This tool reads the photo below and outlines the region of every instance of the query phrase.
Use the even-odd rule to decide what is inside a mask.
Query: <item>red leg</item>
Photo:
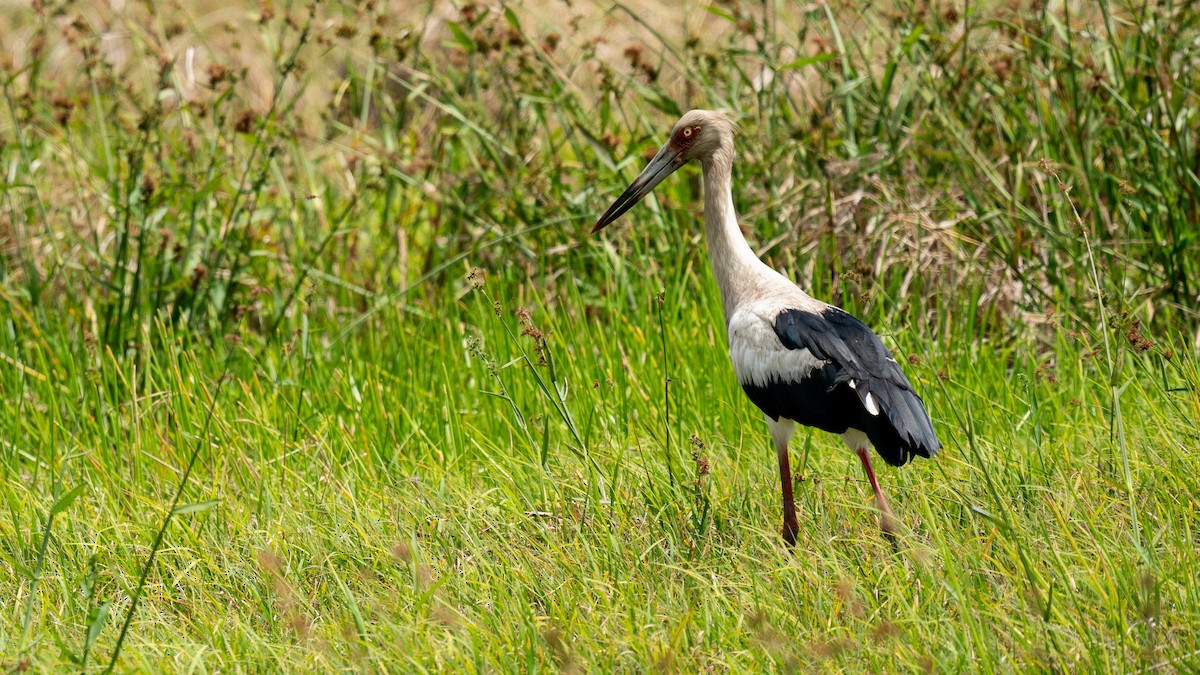
[[[874,491],[876,506],[880,512],[880,526],[886,536],[894,542],[897,534],[895,517],[891,510],[889,505],[880,488],[868,456],[868,449],[861,448],[856,451],[860,459]]]
[[[782,536],[789,545],[795,546],[798,525],[793,495],[793,487],[789,459],[788,448],[786,443],[777,444],[777,453],[780,471],[783,514]]]

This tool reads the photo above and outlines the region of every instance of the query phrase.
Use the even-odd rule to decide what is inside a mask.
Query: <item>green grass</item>
[[[0,383],[0,665],[6,669],[151,671],[450,670],[1188,671],[1200,666],[1199,500],[1198,246],[1196,9],[1106,2],[1081,17],[1039,8],[920,6],[754,10],[733,2],[665,20],[636,7],[573,8],[579,28],[541,23],[538,6],[462,10],[450,26],[414,10],[282,7],[263,19],[253,6],[234,16],[200,3],[155,14],[77,3],[19,10],[0,21],[0,51],[22,55],[0,68]],[[894,350],[926,402],[945,447],[937,460],[880,473],[906,534],[895,550],[879,534],[868,484],[838,438],[801,429],[792,443],[802,533],[793,551],[779,537],[778,478],[764,422],[734,382],[698,222],[698,170],[683,171],[603,236],[585,234],[680,111],[692,105],[730,108],[742,120],[736,199],[757,248],[814,294],[862,315]],[[784,66],[766,86],[754,86],[764,66]],[[99,34],[121,34],[120,55]]]

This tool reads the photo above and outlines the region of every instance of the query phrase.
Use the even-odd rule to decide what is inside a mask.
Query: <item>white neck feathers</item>
[[[743,300],[752,297],[763,271],[769,271],[753,252],[742,233],[734,209],[731,189],[733,150],[727,144],[702,161],[704,188],[706,237],[714,276],[720,291],[727,326],[734,311]]]

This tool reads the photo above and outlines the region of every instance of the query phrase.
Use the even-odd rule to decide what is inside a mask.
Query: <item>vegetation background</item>
[[[601,1],[261,3],[0,0],[0,664],[9,671],[533,670],[1188,671],[1200,668],[1200,534],[1197,530],[1200,397],[1200,8],[1186,0],[811,2],[614,3]],[[861,315],[892,346],[927,403],[945,447],[938,459],[882,474],[907,534],[897,551],[879,537],[865,483],[836,437],[797,434],[802,541],[790,552],[778,537],[777,479],[765,427],[732,378],[701,233],[698,170],[685,170],[603,236],[586,232],[687,107],[727,108],[741,121],[735,199],[755,250],[813,294]]]

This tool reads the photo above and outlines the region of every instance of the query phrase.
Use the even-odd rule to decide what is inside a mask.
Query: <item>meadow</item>
[[[569,2],[143,3],[38,0],[0,3],[0,618],[0,666],[10,672],[542,671],[581,672],[1187,672],[1200,670],[1200,74],[1200,8],[1178,0],[820,3],[722,1],[681,9],[670,3]],[[725,108],[740,122],[734,197],[753,248],[812,294],[860,315],[894,351],[925,402],[944,446],[937,459],[879,472],[903,531],[895,548],[879,533],[869,485],[836,436],[803,430],[792,441],[801,532],[792,550],[780,538],[779,480],[765,423],[735,383],[702,236],[699,168],[683,169],[614,226],[592,237],[589,228],[656,150],[679,113],[692,107]]]

